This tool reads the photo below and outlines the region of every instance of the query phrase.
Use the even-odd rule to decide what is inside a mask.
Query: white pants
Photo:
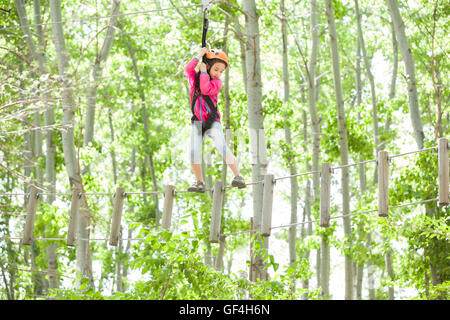
[[[190,140],[190,159],[192,164],[201,164],[202,156],[202,146],[203,142],[202,129],[202,123],[199,121],[193,121],[192,128]],[[228,157],[232,154],[227,145],[225,139],[222,127],[220,122],[213,122],[211,128],[206,131],[204,135],[210,137],[213,141],[217,150],[221,155],[224,158]],[[234,156],[233,161],[234,163]]]

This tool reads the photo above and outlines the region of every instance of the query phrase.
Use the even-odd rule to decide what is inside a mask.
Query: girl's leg
[[[192,169],[197,181],[203,181],[201,165],[202,153],[202,142],[203,142],[201,122],[195,120],[192,126],[190,141],[190,157],[191,165]]]
[[[239,170],[236,163],[234,156],[231,154],[225,158],[225,160],[228,165],[232,171],[235,176],[236,176],[240,175]]]
[[[197,180],[198,181],[203,182],[202,172],[201,165],[202,164],[197,164],[191,163],[191,166],[195,176]]]
[[[235,158],[231,152],[226,144],[225,138],[223,132],[220,122],[214,122],[211,128],[206,133],[214,142],[216,148],[232,171],[235,176],[240,175]]]

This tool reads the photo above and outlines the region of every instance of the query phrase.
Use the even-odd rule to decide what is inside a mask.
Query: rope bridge
[[[246,183],[247,186],[263,183],[264,187],[263,196],[263,213],[261,229],[254,229],[252,222],[250,230],[243,230],[221,234],[220,227],[223,192],[232,187],[224,186],[221,181],[216,181],[213,188],[207,190],[213,192],[213,200],[212,215],[209,240],[213,243],[220,242],[219,252],[223,255],[226,237],[247,233],[253,234],[258,232],[265,237],[270,236],[272,229],[289,228],[304,224],[319,223],[321,227],[328,227],[330,220],[378,212],[380,217],[386,217],[391,209],[399,208],[438,201],[439,206],[447,206],[449,202],[449,157],[448,153],[449,147],[448,139],[440,138],[437,146],[389,156],[386,151],[379,151],[377,160],[369,160],[335,167],[331,167],[329,163],[323,163],[320,171],[313,171],[276,178],[271,174],[265,175],[263,180]],[[119,186],[114,193],[94,193],[88,192],[82,193],[75,189],[70,194],[64,193],[39,193],[37,188],[32,185],[30,193],[0,193],[0,196],[28,196],[28,204],[23,237],[0,237],[0,239],[21,240],[22,245],[30,245],[32,237],[37,204],[40,195],[71,195],[71,205],[67,238],[33,238],[33,240],[44,241],[66,241],[67,246],[73,246],[76,240],[75,233],[75,227],[79,212],[79,201],[82,195],[114,195],[114,208],[109,238],[81,238],[77,240],[90,241],[109,241],[110,245],[117,246],[118,241],[144,241],[146,238],[125,238],[119,239],[119,230],[121,221],[124,199],[128,195],[163,193],[165,198],[162,221],[162,228],[168,230],[171,224],[174,195],[187,191],[177,191],[173,185],[167,185],[164,191],[143,191],[127,192]],[[393,206],[388,206],[388,168],[389,160],[398,157],[437,149],[438,155],[438,179],[439,197]],[[378,208],[365,211],[359,211],[337,216],[330,217],[330,187],[331,175],[334,170],[372,162],[378,163]],[[320,219],[275,226],[271,226],[273,192],[276,181],[289,178],[302,176],[320,173],[321,181],[320,208]],[[19,269],[20,271],[34,273],[51,274],[47,271]],[[73,277],[60,274],[55,272],[52,274],[74,279]]]
[[[449,159],[448,152],[449,146],[448,139],[440,138],[437,146],[389,156],[387,151],[380,151],[377,159],[369,160],[333,167],[328,163],[323,163],[320,171],[312,171],[276,178],[271,174],[264,175],[264,179],[260,181],[253,181],[246,184],[247,186],[259,184],[263,184],[263,192],[262,221],[260,230],[253,229],[227,233],[220,233],[223,193],[232,186],[224,186],[221,180],[215,181],[214,187],[206,190],[212,192],[213,196],[212,212],[209,241],[215,244],[225,237],[244,233],[260,232],[262,236],[268,237],[273,229],[294,227],[300,225],[319,222],[321,227],[328,227],[331,219],[335,219],[377,212],[380,217],[387,217],[389,210],[392,209],[437,201],[440,206],[447,206],[449,202]],[[32,237],[37,205],[40,195],[62,195],[71,196],[71,203],[67,238],[34,238],[34,240],[66,240],[67,246],[73,246],[76,240],[76,225],[79,213],[81,195],[114,195],[114,205],[109,238],[85,239],[79,240],[100,241],[109,240],[110,246],[116,246],[119,240],[119,230],[122,217],[123,206],[125,199],[128,195],[146,194],[164,194],[164,203],[161,227],[166,230],[170,229],[171,225],[174,197],[178,194],[188,192],[184,190],[177,191],[173,185],[167,185],[163,191],[140,191],[126,192],[124,188],[118,186],[114,193],[103,192],[99,193],[81,192],[75,187],[70,194],[64,193],[39,192],[37,186],[31,185],[31,193],[0,193],[0,196],[17,196],[21,195],[28,196],[28,202],[25,225],[22,238],[14,237],[0,237],[0,239],[21,239],[22,245],[30,245]],[[394,158],[437,149],[438,155],[438,179],[439,197],[393,206],[389,206],[388,183],[389,161]],[[365,211],[353,212],[339,216],[330,217],[330,196],[331,174],[335,170],[372,162],[376,162],[378,166],[378,208]],[[276,181],[284,179],[308,175],[320,174],[321,185],[320,192],[320,219],[276,226],[272,226],[272,206],[274,186]],[[124,240],[142,241],[146,238],[129,238]]]

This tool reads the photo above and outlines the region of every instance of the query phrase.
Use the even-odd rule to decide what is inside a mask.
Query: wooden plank
[[[213,202],[211,222],[210,229],[210,235],[209,240],[213,243],[218,243],[219,239],[221,219],[222,202],[223,196],[223,184],[221,180],[216,180],[214,184],[213,195]]]
[[[77,232],[78,219],[79,215],[80,201],[80,189],[76,187],[74,187],[72,191],[71,200],[71,204],[68,229],[66,242],[67,246],[74,246],[76,232]]]
[[[28,198],[27,214],[24,228],[24,232],[22,240],[22,244],[25,245],[29,245],[31,244],[31,240],[33,233],[35,220],[36,208],[37,208],[38,192],[37,188],[35,186],[31,186],[30,191],[29,200]]]
[[[274,174],[268,174],[264,176],[263,202],[262,208],[262,212],[261,235],[265,237],[270,236],[271,232],[272,212],[273,202],[274,180]]]
[[[320,227],[329,227],[330,217],[330,205],[331,199],[330,195],[331,183],[331,167],[330,163],[323,163],[321,169],[321,178],[320,201]]]
[[[161,226],[165,229],[170,229],[172,216],[173,207],[174,193],[174,186],[172,185],[166,185],[166,187],[164,193],[164,201],[163,214]]]
[[[118,242],[120,226],[123,208],[123,205],[125,196],[125,192],[124,188],[118,187],[117,188],[115,194],[114,202],[114,206],[111,227],[110,235],[109,244],[113,246],[116,246]]]
[[[388,163],[389,161],[388,152],[383,150],[384,151],[379,151],[378,156],[378,213],[380,217],[388,217],[389,196],[389,192],[388,188],[389,184],[388,178],[389,180]]]
[[[440,138],[438,144],[438,169],[439,191],[439,206],[445,206],[449,204],[449,156],[448,139],[444,138]]]

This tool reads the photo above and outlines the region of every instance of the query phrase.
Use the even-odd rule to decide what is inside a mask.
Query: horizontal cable
[[[379,211],[377,210],[379,209],[372,209],[370,210],[358,212],[354,212],[344,215],[330,217],[330,220],[335,219],[344,218],[352,216],[366,214]],[[320,222],[320,219],[315,219],[317,220],[306,221],[277,226],[269,228],[272,230],[272,229],[285,228],[300,225],[313,223]],[[429,199],[421,201],[410,203],[394,206],[390,206],[389,209],[393,209],[398,208],[415,205],[430,202],[439,200],[437,199],[439,198],[435,198],[433,199]],[[257,230],[253,229],[254,230],[245,230],[234,232],[233,232],[222,234],[219,236],[224,236],[233,235],[252,232],[258,232],[261,230]]]
[[[398,157],[431,150],[437,150],[437,146],[432,147],[409,152],[389,156],[390,159]],[[307,175],[320,173],[320,171],[311,171],[309,172],[302,173],[276,178],[274,178],[274,181],[285,179],[293,177],[303,176]],[[364,164],[378,161],[375,159],[373,159],[335,167],[332,167],[332,170],[346,167],[355,166],[360,164]],[[164,193],[164,191],[136,191],[134,192],[125,192],[125,195],[132,194],[151,194]],[[0,196],[20,196],[29,195],[29,193],[0,193]],[[41,195],[65,195],[70,196],[70,193],[55,193],[47,192],[45,193],[38,193]],[[79,193],[86,195],[114,195],[114,193]],[[264,182],[264,180],[259,181],[255,181],[244,184],[247,186],[259,184]],[[185,193],[190,192],[186,190],[182,190],[178,191],[175,189],[173,194],[180,193]],[[230,189],[235,187],[229,186],[224,186],[223,189]],[[213,191],[213,188],[209,189],[204,190],[206,191]]]
[[[335,216],[330,217],[330,220],[338,219],[343,218],[371,213],[379,211],[376,209],[372,209],[365,211],[353,212],[345,215]],[[307,224],[320,222],[320,218],[315,220],[301,222],[282,225],[271,227],[270,230],[282,228],[287,228],[295,226]],[[394,206],[390,206],[389,209],[394,209],[409,206],[431,202],[436,201],[440,198],[429,199],[410,203]],[[259,232],[260,230],[253,229],[251,230],[244,230],[233,232],[228,233],[220,234],[220,236],[227,236],[240,234],[252,232]],[[66,241],[66,238],[33,238],[33,240],[42,241]],[[77,240],[92,241],[106,241],[110,238],[81,238]],[[124,238],[118,240],[125,241],[144,241],[146,238]],[[0,237],[0,239],[21,240],[21,237]]]
[[[10,271],[14,270],[26,272],[35,273],[47,274],[50,275],[63,277],[72,279],[76,279],[75,277],[69,276],[64,275],[57,272],[48,271],[38,270],[24,269],[15,267],[15,268],[8,267],[6,268],[1,268],[5,270],[10,270]]]
[[[433,146],[435,147],[431,147],[418,150],[409,152],[401,153],[403,154],[398,154],[390,156],[389,157],[390,159],[398,157],[412,154],[416,153],[421,152],[432,150],[437,150],[438,148],[438,146]]]
[[[68,239],[64,238],[32,238],[32,240],[41,241],[65,241]],[[87,241],[104,241],[111,240],[108,238],[79,238],[81,239],[76,239],[74,240]],[[120,241],[142,241],[146,239],[144,238],[125,238],[121,239],[117,239]],[[20,240],[23,238],[19,237],[3,236],[4,237],[0,237],[0,239]]]

